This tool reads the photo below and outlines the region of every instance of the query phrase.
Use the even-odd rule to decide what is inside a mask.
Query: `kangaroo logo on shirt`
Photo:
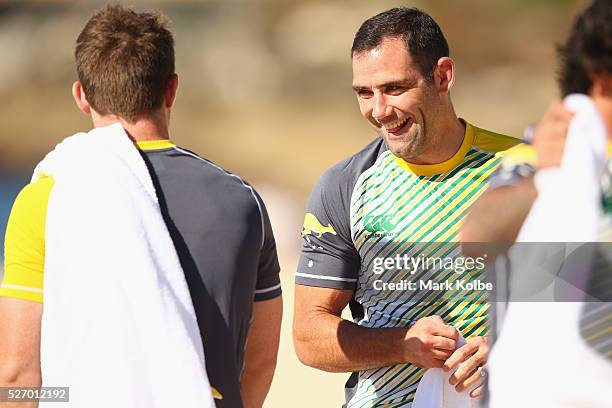
[[[327,226],[322,225],[315,215],[311,213],[307,213],[305,217],[304,222],[303,229],[301,233],[303,235],[315,234],[319,237],[326,233],[329,233],[333,235],[338,235],[331,224]]]

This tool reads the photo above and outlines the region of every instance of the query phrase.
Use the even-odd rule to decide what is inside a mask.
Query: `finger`
[[[435,358],[442,361],[443,363],[451,356],[454,351],[450,350],[444,350],[432,349],[431,351],[431,355]]]
[[[457,329],[451,326],[444,324],[442,324],[437,327],[436,327],[432,333],[432,334],[440,336],[445,337],[452,340],[457,340],[459,335]]]
[[[478,371],[474,371],[469,374],[465,380],[461,381],[455,385],[455,390],[458,392],[462,392],[467,389],[474,385],[478,382],[483,380],[483,378]]]
[[[553,101],[549,106],[545,113],[544,118],[552,117],[557,118],[571,118],[574,114],[574,113],[565,108],[564,104],[560,101]]]
[[[575,115],[575,113],[567,110],[563,110],[565,111],[560,115],[560,120],[565,122],[567,123],[571,122],[571,121]]]
[[[456,341],[448,338],[447,337],[435,336],[433,341],[433,345],[432,347],[439,350],[449,350],[453,353],[457,347],[456,346]]]
[[[469,396],[473,398],[477,398],[481,396],[484,390],[484,385],[480,385],[469,393]]]
[[[470,357],[465,359],[464,361],[454,373],[450,376],[449,383],[452,385],[456,385],[466,381],[475,373],[477,376],[476,378],[480,377],[480,373],[476,371],[480,366],[484,364],[485,360],[484,353],[480,352],[476,352]]]
[[[455,388],[457,392],[462,392],[475,386],[479,385],[484,382],[484,378],[479,371],[475,371],[468,376],[465,380],[457,384]]]
[[[478,346],[473,343],[468,343],[463,346],[456,349],[450,357],[446,361],[444,365],[444,370],[449,371],[455,367],[458,364],[466,360],[478,350]]]

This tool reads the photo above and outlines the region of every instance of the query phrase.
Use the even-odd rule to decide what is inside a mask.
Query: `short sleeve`
[[[502,158],[500,164],[489,180],[489,190],[504,186],[510,186],[515,184],[522,179],[532,176],[535,172],[535,161],[536,157],[535,150],[531,145],[521,144],[501,154]]]
[[[340,169],[333,168],[324,174],[313,190],[307,205],[304,221],[301,233],[302,242],[301,253],[296,274],[296,284],[337,289],[354,289],[357,283],[360,264],[360,259],[351,239],[350,216],[350,199],[353,184],[350,178]]]
[[[267,211],[262,199],[257,195],[263,219],[264,239],[260,255],[254,301],[260,301],[269,300],[277,297],[282,294],[280,276],[280,268],[275,240]]]
[[[5,270],[3,280],[0,289],[0,296],[19,298],[39,302],[43,302],[43,280],[45,253],[45,228],[48,199],[54,182],[52,178],[47,177],[29,184],[23,188],[17,197],[13,205],[6,230],[5,245]]]
[[[498,167],[489,180],[489,190],[504,186],[513,186],[521,180],[534,174],[536,169],[529,163],[519,163],[505,164],[503,163]]]

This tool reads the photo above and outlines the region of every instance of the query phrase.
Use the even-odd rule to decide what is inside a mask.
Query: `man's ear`
[[[436,87],[440,93],[448,93],[452,87],[454,83],[455,79],[455,66],[454,62],[451,58],[447,57],[443,57],[438,60],[436,65],[434,68],[434,83]]]
[[[168,81],[165,93],[164,100],[164,106],[169,109],[172,107],[175,101],[177,93],[179,80],[178,79],[178,75],[176,74],[172,74]]]
[[[90,116],[92,110],[90,105],[87,99],[81,84],[80,81],[75,81],[72,86],[72,94],[76,104],[81,111],[86,114]]]

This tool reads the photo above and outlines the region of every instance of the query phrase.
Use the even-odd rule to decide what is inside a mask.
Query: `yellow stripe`
[[[163,139],[161,140],[154,140],[138,141],[134,144],[141,150],[157,150],[171,148],[177,146],[168,139]]]
[[[449,227],[446,233],[442,237],[437,240],[441,241],[445,241],[446,238],[449,238],[457,232],[461,220],[457,220],[457,217],[461,216],[471,205],[484,190],[484,188],[480,190],[480,194],[473,194],[460,208],[455,208],[451,205],[448,206],[429,222],[425,228],[428,228],[441,218],[448,216],[451,212],[456,216],[449,217],[439,226],[435,230],[430,232],[429,236],[435,235],[446,228],[453,221],[453,225]],[[472,188],[467,188],[452,203],[458,202],[464,199],[466,195],[474,193],[477,189],[483,185],[483,181],[487,179],[495,170],[496,166],[481,175],[478,179],[471,178],[466,180],[472,183]],[[420,240],[427,241],[426,236],[418,239]],[[462,187],[466,182],[462,183]],[[452,240],[455,241],[456,237]]]
[[[395,209],[402,207],[406,203],[411,200],[420,205],[424,204],[426,199],[430,194],[434,190],[438,187],[438,183],[432,182],[417,196],[407,194],[393,205]],[[450,192],[446,192],[443,194],[451,194],[472,180],[472,178],[468,178],[458,185],[453,188]],[[403,218],[409,211],[413,210],[412,206],[408,206],[401,212],[396,214],[394,218]],[[356,248],[360,248],[363,243],[368,236],[368,234],[362,234],[360,238],[356,242]],[[418,190],[424,184],[428,183],[429,179],[423,179],[413,187],[413,190]],[[419,216],[419,219],[426,218],[433,212],[433,209],[429,209],[426,213]],[[359,217],[366,209],[365,204],[358,212],[357,217]],[[436,209],[438,208],[444,203],[441,202],[433,208]],[[406,183],[405,179],[402,183]],[[419,220],[416,218],[415,222]]]
[[[394,208],[399,208],[403,206],[407,201],[412,200],[416,202],[423,196],[427,196],[429,192],[434,190],[438,185],[435,183],[430,183],[420,194],[420,195],[416,197],[409,194],[405,194],[403,198],[399,201],[394,204]],[[356,242],[356,247],[358,250],[369,235],[364,233],[360,237]],[[423,185],[428,183],[428,179],[423,179],[413,187],[415,191],[420,189]],[[370,203],[368,205],[364,205],[359,211],[356,218],[361,217],[363,213],[367,210],[369,213],[370,209],[369,207]],[[409,206],[400,213],[403,216],[407,211],[411,210],[410,206]],[[401,185],[407,181],[405,180],[400,183]],[[395,214],[397,218],[400,214]]]
[[[585,332],[598,325],[603,322],[612,318],[612,313],[610,313],[605,316],[582,327],[581,326],[581,331]]]
[[[585,339],[586,342],[590,342],[597,338],[604,336],[608,334],[612,333],[612,326],[604,330],[594,334],[586,338]]]
[[[39,292],[28,291],[15,289],[11,289],[0,287],[0,297],[6,297],[15,298],[33,301],[39,303],[43,303],[43,294]]]
[[[466,122],[466,131],[461,145],[457,151],[452,157],[445,161],[437,164],[422,165],[410,163],[394,155],[393,157],[400,167],[418,176],[432,176],[450,171],[462,163],[467,153],[470,149],[474,140],[475,134],[473,126]]]
[[[222,400],[223,398],[222,394],[214,387],[212,386],[210,387],[211,389],[212,395],[214,399]]]
[[[513,148],[513,146],[519,145],[522,141],[516,138],[482,129],[474,126],[475,136],[473,147],[492,153],[497,153],[504,155]]]
[[[440,225],[436,231],[440,231],[443,227],[452,221],[455,223],[450,227],[449,227],[446,233],[441,236],[438,240],[441,241],[446,242],[446,240],[451,240],[452,235],[456,235],[452,238],[452,242],[457,240],[456,234],[463,220],[463,218],[460,220],[455,220],[456,217],[449,217],[444,223]],[[456,210],[455,214],[458,216],[465,213],[465,212],[473,203],[485,190],[484,188],[477,194],[475,194],[466,201],[460,208]],[[479,185],[483,179],[489,176],[495,169],[495,167],[489,171],[482,176],[475,184]],[[471,189],[470,192],[474,192],[474,189]],[[445,212],[448,213],[449,211]]]
[[[518,165],[525,164],[535,165],[537,160],[537,155],[535,150],[532,145],[520,144],[503,152],[503,162],[502,166],[514,166]]]
[[[462,188],[469,183],[474,183],[474,187],[470,189],[466,189],[460,196],[451,203],[440,200],[423,214],[419,215],[419,219],[425,219],[433,213],[438,211],[443,205],[447,205],[445,212],[440,212],[435,218],[422,227],[423,231],[420,235],[416,235],[412,240],[416,242],[419,241],[425,241],[422,236],[427,232],[424,232],[432,226],[441,216],[446,215],[451,211],[456,212],[457,208],[453,207],[452,203],[459,201],[466,193],[470,193],[481,185],[473,182],[473,178],[467,178],[464,180],[449,191],[444,193],[446,196],[450,196]],[[417,227],[416,223],[419,220],[415,220],[413,228],[405,230],[400,236],[395,239],[397,241],[403,241],[406,237],[415,233]],[[405,214],[405,213],[413,209],[408,206],[401,214],[402,218]],[[420,195],[413,198],[416,200],[421,200],[423,196],[421,193]],[[431,231],[430,235],[441,230],[438,227],[435,231]],[[425,200],[419,202],[424,205]],[[485,176],[483,175],[479,180]],[[401,215],[397,214],[396,217]]]
[[[7,265],[3,278],[2,287],[25,287],[34,290],[42,291],[43,287],[43,272],[26,266],[27,264],[12,263]]]
[[[378,197],[381,192],[392,187],[384,182],[382,182],[378,188],[372,189],[368,189],[365,184],[359,190],[366,190],[366,195],[365,193],[363,197],[358,200],[360,201],[368,198],[366,197]],[[353,218],[357,219],[363,215],[367,207],[370,203],[364,205],[354,214]],[[381,161],[380,168],[384,168],[389,161],[391,155],[390,151],[385,158]],[[389,175],[389,179],[393,179],[397,175],[398,171],[397,169],[392,169]],[[375,180],[380,179],[386,171],[382,171],[381,173],[375,175]],[[404,184],[406,182],[406,178],[399,181],[398,185]],[[359,202],[355,204],[353,205],[358,205]]]

